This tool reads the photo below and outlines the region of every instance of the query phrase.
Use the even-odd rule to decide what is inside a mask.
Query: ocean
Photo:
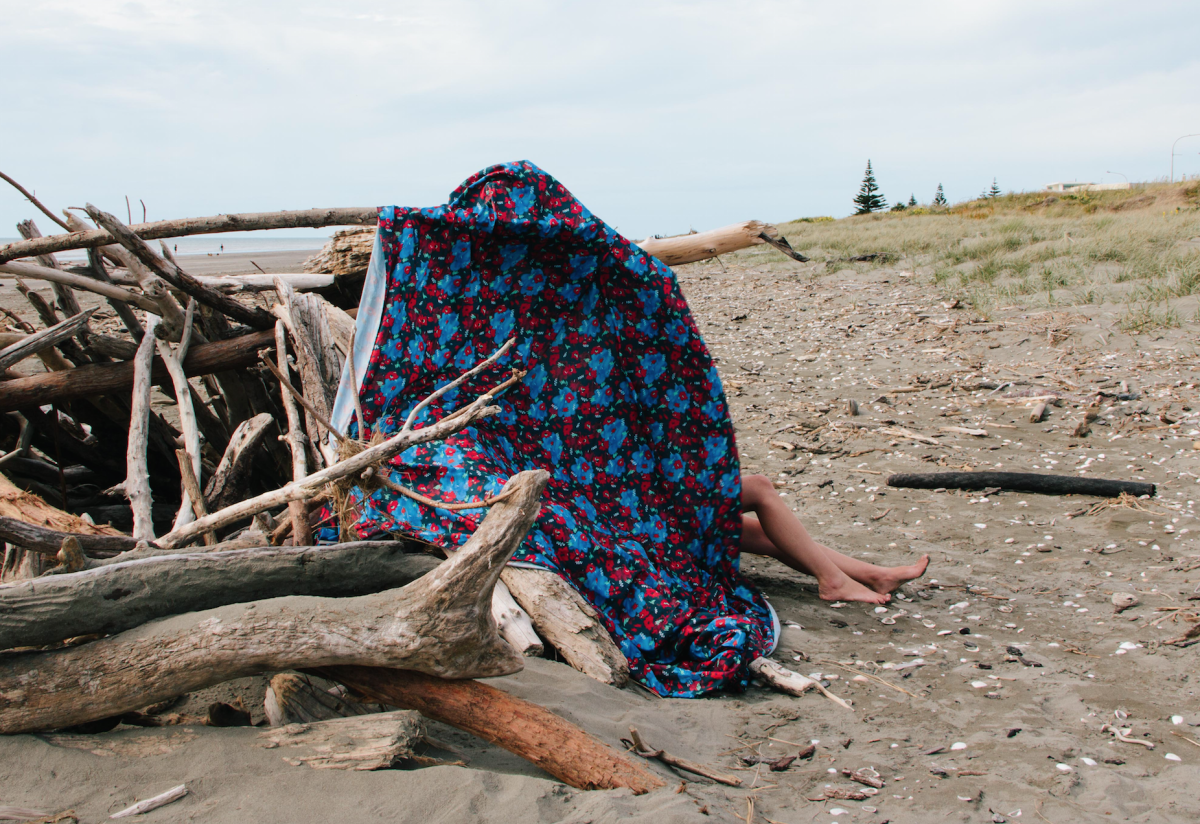
[[[239,254],[290,251],[318,250],[329,240],[329,235],[283,235],[276,232],[223,233],[163,239],[177,255]],[[82,250],[71,250],[55,255],[61,262],[86,260],[86,252]],[[0,238],[0,245],[21,240],[19,237]],[[151,241],[151,245],[157,248],[158,241]]]

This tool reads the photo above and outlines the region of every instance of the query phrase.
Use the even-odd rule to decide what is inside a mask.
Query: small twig
[[[879,677],[856,668],[848,667],[831,660],[823,659],[816,659],[817,663],[835,666],[840,668],[848,672],[852,672],[858,675],[863,675],[864,677],[914,698],[918,697],[907,690]]]
[[[1171,731],[1173,736],[1174,735],[1200,748],[1200,742],[1199,742],[1176,731]]]
[[[380,484],[394,492],[429,506],[452,511],[460,511],[469,509],[489,507],[506,499],[512,492],[503,490],[497,496],[486,498],[480,502],[471,502],[453,503],[434,500],[420,494],[395,483],[374,468],[366,470],[372,473]]]
[[[741,786],[743,780],[713,770],[703,765],[670,755],[663,750],[650,748],[642,739],[636,728],[630,726],[631,745],[632,751],[643,758],[659,760],[668,765],[709,779],[728,786]]]
[[[280,369],[271,361],[269,353],[265,353],[260,357],[273,375],[307,412],[313,415],[317,422],[343,444],[352,443],[352,439],[341,433],[304,398],[301,392],[294,387]]]
[[[187,786],[182,784],[163,793],[135,804],[110,816],[110,820],[145,813],[179,800],[188,794]]]
[[[0,177],[10,184],[20,192],[35,206],[66,231],[70,232],[71,230],[67,224],[39,201],[36,197],[11,177],[0,171]]]
[[[516,338],[509,338],[496,352],[467,372],[432,393],[415,406],[408,416],[400,432],[409,432],[418,416],[427,406],[450,390],[460,385],[470,378],[475,376],[494,363],[510,349],[515,344]]]

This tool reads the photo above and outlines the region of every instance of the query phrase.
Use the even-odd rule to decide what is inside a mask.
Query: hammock
[[[508,476],[537,467],[552,473],[538,520],[512,561],[556,571],[591,604],[629,661],[632,676],[662,696],[698,696],[721,688],[746,686],[748,662],[771,651],[780,633],[772,608],[740,578],[741,483],[734,434],[719,377],[671,270],[592,215],[560,183],[527,161],[492,166],[465,181],[444,206],[422,209],[383,207],[357,322],[355,366],[364,420],[370,432],[396,432],[419,400],[468,370],[514,336],[517,344],[496,364],[423,410],[415,426],[427,425],[508,378],[515,367],[529,373],[496,399],[502,411],[442,443],[415,446],[390,462],[390,479],[441,502],[477,501],[500,492]],[[458,547],[470,536],[486,510],[433,509],[384,488],[356,500],[357,533],[400,532],[443,546]],[[334,409],[334,425],[354,435],[358,433],[348,367]]]

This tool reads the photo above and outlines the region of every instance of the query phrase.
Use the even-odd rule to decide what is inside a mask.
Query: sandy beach
[[[594,822],[986,822],[1179,822],[1200,820],[1200,717],[1195,680],[1197,650],[1161,644],[1187,631],[1200,575],[1194,503],[1200,491],[1196,323],[1133,335],[1113,324],[1123,307],[1101,304],[1060,311],[1000,306],[986,317],[949,301],[903,265],[844,269],[833,276],[760,248],[676,272],[721,372],[737,429],[743,471],[768,473],[819,541],[875,563],[904,564],[927,552],[932,560],[927,577],[904,588],[888,607],[820,602],[813,581],[765,558],[744,558],[743,571],[771,600],[784,624],[777,661],[824,679],[830,691],[854,703],[847,711],[814,692],[798,699],[754,687],[744,694],[685,700],[657,698],[638,686],[612,690],[553,660],[530,660],[524,672],[490,682],[560,714],[613,746],[635,725],[653,746],[742,777],[742,787],[725,787],[651,763],[669,787],[648,795],[570,790],[512,755],[434,722],[429,733],[466,765],[360,773],[291,766],[251,728],[122,728],[100,735],[25,735],[0,739],[0,803],[76,813],[82,821],[94,821],[183,782],[190,795],[145,817],[153,821]],[[889,474],[960,468],[1038,471],[1155,482],[1159,497],[1125,504],[1028,494],[891,489],[884,482]],[[214,696],[241,696],[259,722],[264,679],[256,677],[189,698],[179,711],[202,707]],[[862,789],[840,773],[869,767],[877,771],[885,786],[863,800],[817,800],[832,788]],[[199,256],[182,261],[195,274],[254,271],[247,259]],[[1107,393],[1090,437],[1072,437],[1081,410],[1099,390]],[[247,256],[269,271],[295,271],[306,252]],[[749,757],[794,755],[812,742],[816,754],[778,773]],[[1034,425],[1023,398],[1053,394],[1063,403]],[[1105,724],[1124,726],[1154,748],[1115,741]],[[24,300],[5,282],[4,305],[33,317]],[[1114,615],[1113,593],[1134,593],[1140,605]],[[1195,296],[1180,301],[1180,316],[1195,315]],[[858,401],[860,415],[846,415],[846,400]],[[897,436],[895,426],[935,443]]]

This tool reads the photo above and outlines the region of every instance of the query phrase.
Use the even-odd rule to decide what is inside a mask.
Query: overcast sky
[[[470,173],[493,163],[528,158],[558,178],[597,214],[631,237],[709,228],[749,218],[780,222],[802,216],[847,215],[869,157],[886,198],[930,200],[939,181],[952,201],[973,197],[997,179],[1002,189],[1034,189],[1056,180],[1121,181],[1166,178],[1172,140],[1200,128],[1200,10],[1191,2],[839,2],[465,1],[151,0],[147,2],[0,0],[4,94],[0,166],[57,209],[89,201],[123,215],[125,195],[146,201],[150,219],[243,211],[389,204],[435,206]],[[15,221],[33,214],[17,193],[0,184],[0,236],[13,236]],[[1200,175],[1200,138],[1180,142],[1175,171]]]

